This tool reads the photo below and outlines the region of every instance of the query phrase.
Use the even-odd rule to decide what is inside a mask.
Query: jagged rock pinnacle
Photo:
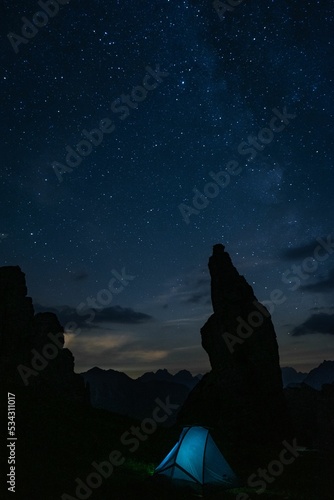
[[[201,423],[221,430],[224,436],[235,443],[243,440],[267,443],[286,437],[287,416],[284,399],[277,340],[273,324],[269,313],[265,307],[257,301],[253,290],[244,277],[239,274],[223,244],[215,244],[208,264],[211,277],[211,298],[214,312],[201,329],[202,346],[208,354],[212,371],[206,375],[190,394],[179,414],[179,423]]]

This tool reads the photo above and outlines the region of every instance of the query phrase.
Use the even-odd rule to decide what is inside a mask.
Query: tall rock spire
[[[234,266],[229,255],[225,250],[224,244],[216,244],[213,248],[213,253],[209,260],[209,264],[208,265],[211,277],[211,297],[213,309],[215,314],[222,315],[226,314],[226,309],[225,309],[229,302],[242,302],[247,296],[250,300],[255,299],[253,291],[246,281],[243,276],[240,276],[237,270]]]
[[[213,312],[201,330],[202,345],[208,354],[212,369],[191,392],[179,414],[179,422],[183,424],[197,423],[213,427],[222,433],[225,438],[232,443],[256,442],[266,444],[278,442],[288,437],[288,419],[286,411],[279,360],[278,346],[275,331],[268,310],[257,301],[252,288],[234,266],[223,244],[216,244],[213,248],[213,253],[209,260],[209,269],[211,277],[211,295]]]

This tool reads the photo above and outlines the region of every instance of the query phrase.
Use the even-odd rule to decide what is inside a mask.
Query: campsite
[[[154,477],[155,468],[161,463],[178,441],[183,429],[176,427],[167,428],[159,426],[133,453],[119,442],[121,435],[133,425],[138,426],[140,422],[102,410],[83,408],[72,403],[64,405],[63,401],[56,401],[46,407],[35,400],[36,406],[29,409],[30,419],[19,423],[22,430],[17,476],[30,494],[26,497],[19,488],[17,492],[17,498],[28,499],[40,498],[70,500],[77,499],[106,500],[110,499],[117,500],[180,500],[202,498],[213,500],[254,500],[258,499],[273,500],[279,499],[300,500],[332,500],[333,478],[332,473],[334,465],[333,455],[304,450],[294,462],[285,466],[283,473],[267,484],[264,493],[256,493],[260,488],[259,484],[252,487],[247,485],[247,480],[251,473],[256,474],[258,466],[264,469],[279,455],[268,457],[268,453],[263,449],[263,460],[250,472],[244,468],[243,484],[233,489],[215,488],[203,492],[189,485],[172,485],[167,479]],[[120,452],[125,459],[123,465],[115,466],[111,475],[107,478],[103,478],[99,487],[89,487],[86,480],[96,469],[92,465],[109,461],[110,453],[116,450]],[[244,449],[240,449],[239,460],[230,461],[231,455],[226,449],[225,455],[229,457],[229,465],[241,475]],[[101,482],[92,480],[95,485]],[[104,467],[105,475],[108,467]],[[76,492],[79,483],[81,487]]]
[[[3,470],[10,465],[6,490],[25,500],[45,499],[60,500],[154,499],[219,498],[246,500],[261,497],[266,499],[283,498],[294,500],[331,500],[333,489],[333,383],[321,383],[333,376],[333,362],[323,362],[310,378],[319,390],[304,384],[283,388],[275,330],[268,311],[260,317],[258,304],[252,288],[234,266],[224,244],[214,244],[208,265],[211,281],[211,296],[213,312],[200,331],[203,348],[210,358],[211,370],[201,376],[193,376],[184,369],[173,376],[166,370],[147,373],[135,380],[120,372],[95,368],[81,375],[74,372],[74,357],[65,345],[64,330],[56,314],[49,312],[34,313],[25,285],[25,278],[19,266],[0,268],[0,278],[5,296],[3,318],[11,314],[12,320],[3,340],[5,351],[12,356],[3,356],[0,368],[8,393],[1,396],[1,409],[8,412],[8,464],[4,453],[1,457]],[[222,334],[227,329],[240,332],[240,317],[243,325],[251,324],[251,334],[231,347]],[[31,358],[42,359],[43,365],[36,371],[28,368]],[[57,355],[50,360],[50,338],[57,338]],[[22,321],[25,326],[26,337],[22,339]],[[49,359],[37,357],[42,351]],[[300,376],[289,369],[289,376]],[[237,315],[242,309],[243,317]]]
[[[0,94],[1,151],[0,214],[0,500],[334,500],[334,234],[333,230],[334,100],[334,0],[2,0],[1,7]]]

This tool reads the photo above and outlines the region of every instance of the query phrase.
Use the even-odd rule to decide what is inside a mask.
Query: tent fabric
[[[191,426],[183,429],[178,442],[167,455],[155,470],[155,473],[165,475],[174,480],[183,480],[201,485],[223,485],[230,487],[237,484],[237,478],[215,443],[208,429],[200,426]]]

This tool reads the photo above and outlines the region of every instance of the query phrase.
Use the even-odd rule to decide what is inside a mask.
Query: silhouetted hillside
[[[167,370],[158,370],[157,374],[147,373],[135,380],[130,378],[124,373],[113,370],[104,370],[96,367],[88,371],[80,374],[89,386],[92,405],[97,408],[101,408],[135,418],[145,418],[152,410],[156,405],[155,401],[158,397],[163,400],[167,397],[175,404],[181,405],[185,401],[190,389],[186,384],[177,382],[184,378],[186,383],[194,385],[198,380],[191,376],[191,374],[187,375],[183,372],[178,376],[169,374]]]
[[[284,391],[285,396],[294,427],[294,433],[299,444],[310,448],[330,451],[334,450],[334,384],[324,384],[321,390],[317,390],[304,383],[297,387],[287,387]]]
[[[196,384],[197,384],[202,377],[203,376],[199,375],[193,376],[189,371],[185,370],[181,370],[174,375],[170,374],[167,369],[161,369],[154,372],[147,372],[137,379],[142,382],[155,381],[166,381],[181,384],[186,386],[190,389],[193,389]]]
[[[291,384],[297,384],[302,383],[308,374],[307,373],[297,372],[294,368],[290,367],[283,367],[282,369],[281,367],[283,387],[285,387],[284,388]]]
[[[303,382],[308,385],[314,388],[314,389],[321,390],[323,384],[330,384],[334,382],[334,361],[326,361],[326,360],[317,367],[310,371],[306,377]]]

